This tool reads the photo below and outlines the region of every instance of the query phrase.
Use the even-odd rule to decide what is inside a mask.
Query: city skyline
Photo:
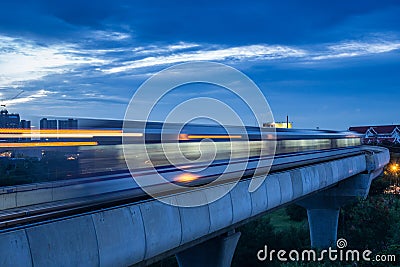
[[[278,1],[258,2],[205,2],[197,4],[180,1],[158,1],[142,3],[134,1],[99,2],[94,5],[88,2],[72,1],[65,3],[55,3],[50,1],[1,2],[0,18],[0,99],[9,98],[24,89],[23,94],[7,103],[7,110],[33,121],[35,117],[76,117],[122,119],[130,99],[139,86],[152,75],[171,65],[191,61],[215,61],[237,68],[256,83],[268,100],[276,121],[284,121],[288,114],[295,128],[346,129],[351,126],[364,125],[387,125],[399,123],[397,108],[399,101],[395,96],[400,86],[398,78],[400,43],[400,5],[395,1],[354,1],[350,3],[343,1],[332,3],[286,1],[282,4]],[[184,94],[177,92],[176,101],[198,94],[199,88],[187,88]],[[214,91],[203,90],[202,95],[215,95]],[[224,98],[222,93],[217,97]]]

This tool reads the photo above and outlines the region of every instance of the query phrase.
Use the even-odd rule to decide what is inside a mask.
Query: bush
[[[299,222],[304,220],[307,219],[307,213],[306,209],[297,205],[293,204],[286,206],[286,212],[289,217],[292,221],[296,221]]]

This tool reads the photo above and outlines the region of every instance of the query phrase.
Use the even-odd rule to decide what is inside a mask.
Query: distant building
[[[400,144],[400,125],[383,125],[381,126],[364,126],[350,127],[348,131],[353,131],[364,135],[363,139],[363,143],[368,144],[378,144],[387,142],[389,143]]]
[[[49,120],[46,118],[42,118],[40,121],[40,129],[57,129],[57,120]]]
[[[293,127],[293,123],[291,122],[274,122],[272,123],[265,123],[264,122],[263,127],[276,128],[291,128]]]
[[[26,120],[21,120],[20,123],[20,128],[25,129],[30,129],[31,127],[31,122]]]
[[[4,109],[0,111],[0,128],[19,128],[20,126],[20,115],[15,113],[10,113],[5,109]]]
[[[50,120],[46,118],[42,118],[40,121],[40,129],[78,129],[78,122],[76,119],[58,120],[58,121],[54,119],[55,120]]]
[[[78,121],[75,119],[70,119],[66,120],[58,120],[58,129],[78,129]]]
[[[0,128],[7,129],[7,128],[20,129],[30,129],[31,127],[31,122],[27,120],[20,120],[20,115],[16,113],[9,113],[5,108],[0,111]],[[27,141],[31,139],[29,138],[9,138],[3,139],[3,138],[0,132],[0,137],[3,141],[6,140],[9,142],[23,141]]]

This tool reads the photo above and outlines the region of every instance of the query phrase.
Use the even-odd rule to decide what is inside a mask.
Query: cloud
[[[70,44],[52,44],[48,46],[36,43],[32,41],[24,39],[5,36],[0,36],[0,87],[8,87],[26,81],[40,79],[50,74],[61,74],[84,65],[101,65],[106,63],[106,60],[95,57],[81,52],[78,45]]]
[[[123,72],[134,69],[148,67],[180,63],[190,61],[216,61],[253,59],[264,60],[269,60],[293,57],[303,57],[307,54],[304,50],[283,46],[259,45],[247,45],[249,46],[244,46],[225,48],[221,48],[206,50],[202,50],[179,53],[174,53],[169,55],[153,56],[127,62],[123,62],[121,66],[118,66],[107,69],[101,70],[106,73],[114,73]],[[158,49],[155,51],[171,51],[171,49]],[[169,46],[169,48],[174,47],[180,47],[178,46]],[[191,46],[195,48],[200,46]]]
[[[371,42],[358,42],[354,41],[348,42],[344,42],[337,44],[331,45],[327,47],[327,51],[322,53],[321,55],[317,55],[312,57],[313,60],[322,60],[338,58],[343,58],[360,56],[377,54],[389,52],[400,49],[400,41],[387,41],[383,40],[377,41],[376,40]]]
[[[103,41],[118,41],[125,40],[131,38],[131,35],[128,33],[121,32],[115,31],[108,31],[100,30],[96,30],[89,33],[88,32],[87,38],[92,39]]]
[[[400,40],[389,40],[373,38],[365,41],[349,41],[332,44],[322,44],[305,47],[278,45],[257,44],[244,46],[228,47],[223,47],[215,45],[203,45],[191,43],[189,44],[182,43],[177,45],[140,47],[127,51],[123,55],[125,58],[119,58],[109,65],[104,65],[100,70],[107,74],[130,72],[143,68],[148,68],[174,64],[192,61],[217,61],[229,63],[233,63],[240,61],[255,62],[270,61],[286,59],[292,62],[303,63],[307,63],[319,61],[328,61],[333,59],[348,58],[386,53],[400,49]],[[127,59],[134,57],[133,61]]]
[[[214,44],[203,44],[183,41],[175,43],[163,44],[154,44],[146,46],[136,45],[130,35],[116,31],[93,31],[86,37],[92,40],[97,40],[97,47],[89,47],[86,39],[79,42],[71,43],[65,42],[53,43],[46,45],[26,39],[0,35],[0,87],[9,87],[24,86],[27,81],[47,79],[50,75],[60,75],[60,81],[66,81],[73,76],[78,77],[82,80],[80,84],[89,84],[91,77],[101,77],[108,74],[124,73],[132,75],[140,73],[142,68],[150,74],[163,66],[191,61],[215,61],[233,64],[240,62],[257,63],[278,61],[284,59],[288,62],[303,63],[307,64],[311,62],[324,62],[329,60],[381,54],[390,52],[400,49],[400,40],[393,38],[389,40],[382,38],[372,38],[361,41],[352,40],[335,43],[301,46],[258,44],[239,46],[230,46]],[[108,42],[111,41],[116,42],[111,47]]]
[[[17,98],[9,100],[1,101],[3,105],[10,106],[14,105],[15,104],[20,104],[30,102],[37,99],[42,98],[54,93],[43,89],[41,89],[37,91],[32,93],[28,96]]]
[[[183,42],[182,41],[175,44],[160,46],[154,45],[142,46],[136,47],[132,49],[132,52],[134,52],[135,56],[142,56],[160,54],[170,53],[174,53],[178,51],[191,50],[196,48],[200,48],[200,44]]]

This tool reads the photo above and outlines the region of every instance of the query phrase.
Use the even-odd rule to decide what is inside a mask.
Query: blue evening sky
[[[220,62],[239,69],[257,84],[268,100],[276,121],[283,121],[288,113],[296,128],[310,128],[345,129],[351,126],[359,125],[399,123],[400,61],[400,1],[373,1],[200,1],[86,1],[82,0],[58,1],[49,0],[29,1],[3,0],[0,4],[0,99],[6,99],[24,90],[19,98],[6,102],[10,112],[19,112],[24,119],[45,116],[88,117],[122,119],[129,101],[136,89],[153,74],[171,65],[195,60]],[[201,91],[201,96],[215,96],[215,88],[207,89],[185,88],[185,99],[190,95],[197,95]],[[181,99],[177,97],[166,98],[164,102]]]

